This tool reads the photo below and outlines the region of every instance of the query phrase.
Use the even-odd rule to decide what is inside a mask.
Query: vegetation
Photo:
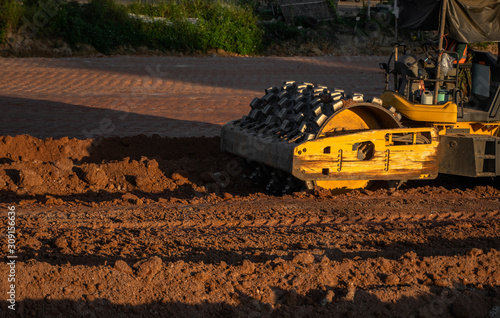
[[[60,7],[58,12],[50,23],[48,32],[52,35],[64,38],[70,45],[74,45],[78,43],[87,43],[92,45],[98,50],[104,53],[109,53],[114,49],[120,45],[141,45],[144,40],[140,22],[129,17],[125,7],[117,5],[111,0],[92,0],[91,2],[83,4],[72,2],[65,3]]]
[[[98,50],[105,53],[110,53],[120,45],[131,46],[146,46],[154,49],[180,51],[207,51],[211,49],[222,49],[232,53],[247,54],[257,53],[261,49],[262,31],[257,24],[257,19],[250,8],[246,6],[241,6],[220,0],[212,1],[186,0],[163,2],[153,4],[135,3],[126,7],[117,4],[112,0],[93,0],[85,5],[74,2],[64,3],[51,23],[49,32],[53,35],[62,37],[71,45],[78,43],[90,43]],[[160,19],[149,19],[148,17],[162,18]]]
[[[26,37],[39,38],[59,39],[76,49],[82,44],[89,44],[102,53],[111,54],[117,51],[121,52],[145,47],[166,52],[203,53],[221,49],[227,52],[245,55],[266,52],[286,52],[291,49],[301,54],[308,54],[312,46],[323,47],[328,51],[337,38],[338,34],[347,34],[366,38],[374,34],[389,38],[393,36],[393,16],[387,17],[381,12],[368,19],[365,8],[358,13],[358,17],[340,17],[335,7],[336,0],[326,0],[336,20],[320,23],[312,17],[296,16],[290,25],[284,22],[277,6],[262,8],[262,1],[254,0],[161,0],[137,2],[127,5],[118,4],[113,0],[91,0],[85,3],[68,0],[0,0],[0,44],[5,42],[7,35]]]
[[[255,54],[260,52],[264,46],[275,40],[278,33],[278,40],[285,37],[297,37],[302,34],[295,26],[291,27],[280,21],[265,26],[259,25],[257,13],[258,1],[252,0],[215,0],[211,1],[195,0],[165,0],[161,2],[149,3],[136,2],[127,6],[118,4],[113,0],[91,0],[87,3],[63,0],[0,0],[0,42],[4,42],[6,34],[10,31],[14,32],[20,28],[21,21],[31,23],[30,31],[40,37],[61,38],[71,46],[75,46],[80,43],[90,44],[102,53],[110,54],[120,46],[129,47],[145,47],[166,51],[191,52],[199,51],[206,52],[219,49],[240,54]],[[265,32],[271,32],[272,37],[265,37]]]
[[[19,27],[21,20],[24,14],[24,7],[22,3],[16,0],[0,0],[0,43],[4,41],[9,31],[11,32],[15,30]]]

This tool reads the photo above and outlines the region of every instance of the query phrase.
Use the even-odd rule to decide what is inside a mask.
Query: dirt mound
[[[202,155],[206,157],[219,154],[219,138],[193,138],[165,138],[155,135],[150,137],[142,135],[131,137],[112,137],[93,140],[89,139],[81,140],[75,138],[47,139],[41,139],[26,135],[13,136],[0,136],[0,162],[5,163],[11,161],[32,161],[55,162],[62,159],[70,159],[76,161],[99,163],[106,160],[120,160],[127,157],[137,160],[142,157],[159,158],[166,160],[185,158],[195,158]]]
[[[90,145],[92,144],[92,140],[79,140],[74,138],[48,139],[44,140],[27,135],[19,135],[14,137],[10,136],[4,136],[0,137],[0,162],[4,164],[12,162],[30,161],[43,162],[53,162],[67,158],[75,160],[79,160],[85,157],[89,156]]]
[[[249,193],[252,187],[240,179],[230,177],[228,171],[243,174],[244,162],[219,151],[219,138],[164,138],[157,136],[116,137],[98,140],[83,140],[63,138],[58,140],[50,139],[43,140],[25,135],[13,137],[8,136],[0,138],[0,188],[3,200],[22,200],[37,199],[54,203],[53,197],[69,200],[83,199],[85,194],[91,202],[122,200],[125,193],[132,193],[141,197],[143,201],[174,198],[181,199],[205,196],[212,192],[220,194],[230,186],[233,193]],[[126,203],[142,201],[125,199]]]

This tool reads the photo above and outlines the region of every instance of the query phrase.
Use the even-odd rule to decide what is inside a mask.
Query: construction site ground
[[[218,135],[222,124],[248,113],[251,98],[264,95],[264,88],[290,80],[320,84],[374,96],[381,93],[385,82],[377,64],[387,57],[251,57],[247,58],[197,57],[118,57],[46,59],[42,58],[0,59],[0,195],[2,246],[0,316],[43,317],[445,317],[500,317],[500,185],[498,180],[486,179],[477,180],[443,175],[433,181],[405,183],[399,190],[362,190],[335,196],[322,189],[282,196],[270,195],[247,179],[253,167],[237,157],[220,152]],[[15,243],[9,242],[8,211],[15,211]],[[7,281],[15,259],[15,282]],[[7,306],[12,305],[12,284],[14,288],[15,312]]]

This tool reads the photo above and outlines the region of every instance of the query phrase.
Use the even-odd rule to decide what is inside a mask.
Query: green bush
[[[261,48],[262,31],[257,24],[257,19],[250,6],[241,6],[231,2],[219,0],[213,1],[191,0],[181,0],[150,4],[135,3],[128,6],[129,11],[134,14],[165,18],[174,25],[167,27],[160,27],[155,21],[154,26],[145,26],[146,30],[154,30],[161,29],[168,34],[160,34],[153,32],[151,40],[155,43],[172,43],[174,47],[167,44],[167,48],[186,48],[206,51],[212,49],[223,49],[227,51],[243,54],[257,53]],[[197,20],[194,28],[185,23],[188,18]],[[193,43],[190,41],[198,41]]]
[[[0,0],[0,43],[3,43],[8,31],[14,31],[19,27],[21,19],[24,14],[24,5],[20,1],[16,0]]]
[[[167,24],[163,22],[144,23],[142,26],[142,30],[149,47],[164,50],[172,50],[180,52],[191,52],[205,49],[203,48],[198,28],[190,22],[180,20]]]
[[[138,21],[129,17],[126,8],[123,6],[115,4],[112,0],[92,0],[91,2],[83,4],[72,2],[66,3],[61,6],[58,13],[53,20],[51,26],[51,31],[54,35],[63,37],[69,44],[74,45],[77,43],[87,43],[92,45],[98,50],[104,53],[111,53],[111,51],[120,45],[140,45],[144,44],[143,35],[141,32],[141,23]]]
[[[173,20],[186,18],[185,8],[181,5],[174,2],[167,2],[149,3],[135,2],[127,6],[130,13],[144,15],[154,17],[158,17],[167,18]]]
[[[211,49],[223,49],[227,51],[242,54],[250,54],[258,52],[261,48],[262,36],[262,31],[257,24],[257,19],[249,6],[241,6],[231,2],[221,0],[209,1],[196,0],[190,1],[186,0],[170,1],[150,4],[142,3],[134,3],[128,6],[118,5],[112,0],[92,0],[85,4],[71,2],[62,4],[57,15],[51,22],[50,31],[51,35],[63,37],[69,44],[88,43],[103,53],[110,53],[120,45],[141,46],[164,50],[187,51],[207,51]],[[151,17],[160,17],[166,20],[147,21],[140,17],[129,16],[129,13]]]
[[[261,47],[262,32],[257,24],[257,20],[250,9],[227,4],[220,2],[214,2],[212,6],[208,7],[199,21],[199,25],[202,33],[203,44],[207,48],[223,49],[230,52],[234,52],[242,54],[247,54],[256,53]]]

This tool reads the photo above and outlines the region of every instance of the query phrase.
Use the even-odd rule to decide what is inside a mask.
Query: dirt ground
[[[41,59],[11,60],[18,65],[9,81],[0,76],[2,119],[0,143],[0,205],[3,220],[1,256],[7,261],[0,264],[2,277],[0,317],[15,316],[10,308],[9,256],[16,255],[15,279],[16,315],[23,317],[415,317],[500,317],[500,185],[498,180],[475,180],[445,176],[429,182],[407,182],[398,190],[357,191],[335,196],[321,189],[278,197],[270,195],[247,179],[253,168],[244,161],[219,151],[219,138],[213,134],[197,134],[196,128],[184,123],[177,128],[191,127],[191,136],[181,136],[151,129],[148,104],[159,104],[155,93],[139,102],[129,118],[137,119],[131,134],[119,127],[114,131],[87,140],[79,129],[92,122],[89,116],[71,132],[71,127],[51,104],[65,103],[67,109],[88,97],[81,109],[74,109],[68,114],[78,114],[78,110],[113,109],[110,96],[133,85],[118,77],[96,91],[83,77],[78,90],[61,85],[71,77],[56,77],[44,90],[43,79],[24,80],[19,74],[37,72]],[[214,71],[213,81],[228,91],[240,90],[240,104],[248,104],[253,87],[246,92],[229,72],[221,75]],[[216,112],[196,113],[198,121],[216,131],[227,117],[240,115],[249,106],[237,106],[218,118]],[[15,252],[10,253],[7,242],[7,212],[13,205],[16,211]],[[166,117],[188,122],[189,113],[175,112],[173,104],[166,102],[164,108],[154,109],[156,121]],[[73,60],[42,61],[48,73],[69,72],[64,65],[78,62]],[[39,118],[48,119],[50,130],[31,113],[23,125],[22,111],[14,109],[36,110],[36,94],[40,99]],[[380,75],[374,71],[367,71],[354,60],[345,65],[374,78]],[[228,101],[222,91],[211,97],[209,106]],[[312,59],[310,63],[335,69],[331,60]],[[209,96],[203,86],[189,97]],[[380,82],[358,85],[372,91]],[[343,82],[355,81],[354,74],[344,75]],[[118,64],[126,58],[104,60]],[[85,69],[92,82],[92,71]],[[31,63],[31,70],[22,67]],[[203,109],[203,100],[196,107]]]

